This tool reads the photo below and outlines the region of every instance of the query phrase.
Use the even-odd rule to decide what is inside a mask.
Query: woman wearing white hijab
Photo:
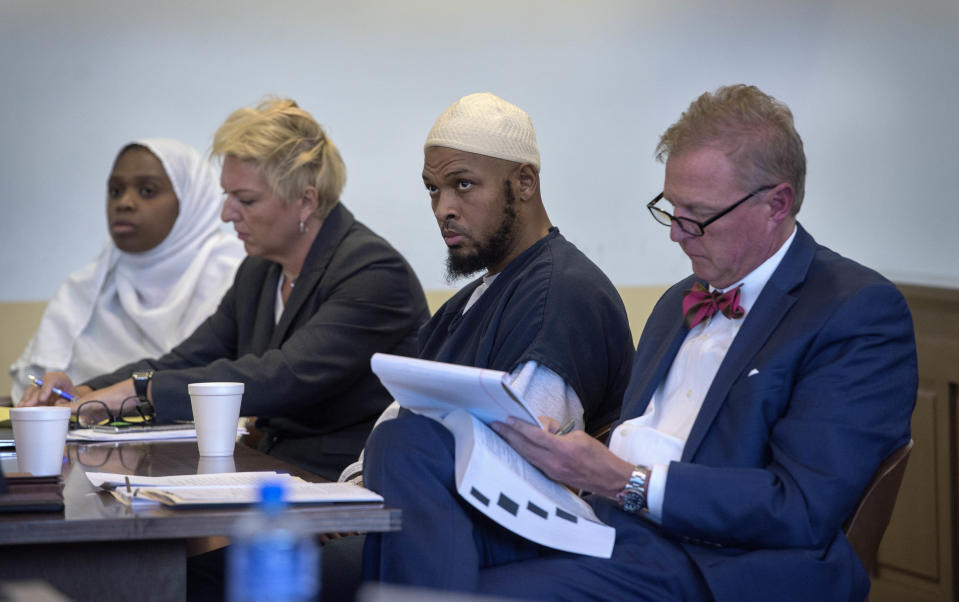
[[[219,216],[223,196],[213,167],[195,148],[171,139],[142,139],[124,146],[117,156],[107,186],[107,216],[111,239],[92,263],[68,276],[48,306],[38,329],[19,359],[9,368],[13,379],[12,400],[20,400],[30,383],[28,376],[63,370],[78,383],[136,359],[161,355],[192,333],[201,322],[215,310],[245,253],[239,240],[221,231]]]

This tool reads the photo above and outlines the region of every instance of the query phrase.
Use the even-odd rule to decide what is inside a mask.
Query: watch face
[[[621,505],[624,510],[631,513],[635,513],[642,509],[642,497],[640,493],[632,491],[627,491],[622,494],[621,499]]]

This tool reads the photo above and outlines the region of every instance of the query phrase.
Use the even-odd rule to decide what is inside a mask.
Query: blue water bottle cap
[[[265,510],[278,510],[284,508],[284,488],[281,483],[268,481],[261,484],[260,493],[260,505]]]

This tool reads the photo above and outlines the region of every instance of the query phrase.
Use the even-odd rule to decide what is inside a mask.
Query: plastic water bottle
[[[285,511],[283,484],[267,482],[261,486],[259,512],[244,517],[237,523],[231,544],[227,550],[227,599],[232,602],[261,601],[281,601],[285,602],[315,600],[318,596],[319,552],[313,536],[298,517]]]

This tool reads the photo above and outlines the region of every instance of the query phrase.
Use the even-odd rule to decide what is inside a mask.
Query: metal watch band
[[[617,495],[617,499],[621,508],[625,511],[631,513],[637,513],[647,509],[647,499],[650,470],[643,466],[637,465],[632,472],[623,491]]]

